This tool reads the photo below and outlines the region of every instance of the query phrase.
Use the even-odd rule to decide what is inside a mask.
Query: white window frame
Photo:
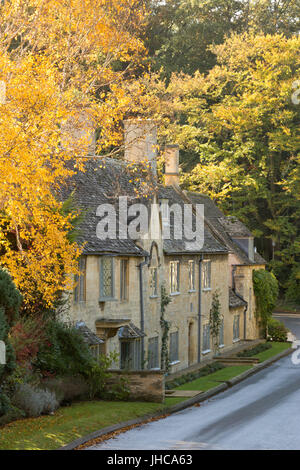
[[[189,292],[194,292],[196,291],[195,286],[195,260],[190,260],[188,261],[189,273]]]
[[[170,291],[170,295],[178,295],[180,292],[180,267],[179,260],[174,260],[169,262],[169,275]]]
[[[203,260],[202,265],[202,290],[205,291],[210,291],[211,289],[211,264],[212,266],[211,260]]]

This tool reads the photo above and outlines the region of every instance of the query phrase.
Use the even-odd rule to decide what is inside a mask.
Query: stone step
[[[234,364],[246,365],[251,364],[255,364],[259,363],[259,359],[254,357],[228,357],[228,356],[223,358],[221,357],[218,358],[218,362],[219,362],[225,365]]]
[[[188,398],[193,397],[204,392],[201,391],[199,390],[194,391],[196,390],[188,391],[190,390],[166,390],[165,392],[168,397],[186,397]]]

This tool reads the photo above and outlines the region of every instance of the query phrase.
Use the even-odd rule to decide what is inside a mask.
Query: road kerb
[[[266,360],[261,363],[259,363],[255,365],[250,369],[235,377],[231,379],[226,382],[230,387],[235,385],[244,380],[248,377],[267,367],[278,360],[290,354],[295,350],[291,348],[289,348]]]

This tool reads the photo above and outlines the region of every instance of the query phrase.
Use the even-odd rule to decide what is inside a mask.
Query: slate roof
[[[124,339],[132,339],[141,338],[146,336],[140,329],[131,322],[129,324],[124,326],[120,328],[118,334],[119,338]]]
[[[235,293],[232,288],[229,288],[229,308],[236,308],[241,306],[245,307],[247,304],[247,302],[240,296]]]
[[[109,203],[115,205],[118,218],[118,196],[123,195],[129,198],[128,204],[139,202],[147,205],[151,204],[151,198],[137,198],[132,181],[132,174],[127,171],[127,162],[110,158],[96,158],[85,161],[85,171],[78,171],[61,191],[61,198],[66,199],[72,194],[76,206],[82,211],[83,219],[79,225],[77,243],[84,245],[84,254],[119,254],[135,256],[144,256],[148,254],[136,244],[134,240],[129,239],[123,240],[118,238],[102,240],[96,237],[96,227],[100,219],[96,214],[97,207],[101,204]],[[174,221],[171,217],[170,240],[164,240],[164,250],[166,254],[203,253],[228,253],[228,248],[214,236],[209,226],[205,223],[204,236],[204,246],[190,248],[190,241],[186,239],[178,240],[174,238]],[[172,187],[163,187],[158,188],[158,199],[168,199],[170,205],[177,203],[183,208],[184,203],[189,202],[183,193],[177,191]],[[195,229],[195,219],[193,215],[193,229]]]
[[[204,204],[204,214],[206,222],[210,227],[215,237],[221,241],[227,248],[231,252],[235,253],[240,260],[241,264],[247,265],[266,264],[266,262],[262,256],[258,253],[254,251],[254,261],[251,261],[244,250],[233,240],[233,238],[246,237],[251,237],[253,236],[247,227],[235,217],[226,217],[209,197],[195,192],[186,192],[187,195],[194,204]]]
[[[249,230],[240,220],[233,216],[229,216],[227,217],[222,217],[221,216],[220,221],[223,226],[225,230],[230,236],[234,238],[237,237],[253,237],[252,233]]]
[[[84,254],[101,254],[105,253],[138,256],[145,256],[146,252],[136,245],[133,240],[129,239],[124,240],[119,238],[102,240],[96,237],[96,228],[100,218],[96,216],[97,207],[101,204],[114,204],[117,209],[116,198],[120,195],[126,195],[134,199],[135,195],[133,189],[133,185],[129,183],[130,177],[126,171],[126,165],[121,161],[114,159],[96,158],[85,161],[85,171],[78,171],[61,191],[61,197],[66,200],[72,193],[75,205],[82,211],[83,219],[79,224],[77,241],[80,245],[84,245]]]
[[[191,252],[200,253],[211,253],[218,254],[227,253],[228,251],[225,245],[220,242],[213,234],[206,222],[204,225],[204,244],[199,249],[191,247],[188,250],[189,244],[190,246],[189,240],[184,237],[181,239],[176,239],[174,236],[174,221],[173,214],[171,214],[170,221],[170,239],[164,239],[164,250],[166,254],[170,254],[193,253]],[[180,205],[183,213],[183,207],[185,203],[191,203],[187,199],[184,193],[179,190],[173,189],[175,188],[171,186],[159,188],[159,199],[167,199],[170,208],[174,203]],[[195,230],[195,215],[193,218],[193,230]]]
[[[80,332],[82,335],[84,340],[89,346],[96,345],[104,343],[104,341],[100,339],[97,335],[88,328],[84,322],[77,322],[76,327]]]

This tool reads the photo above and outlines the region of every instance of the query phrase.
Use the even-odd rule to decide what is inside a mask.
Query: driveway
[[[89,449],[131,450],[144,449],[173,449],[177,450],[202,449],[233,449],[240,450],[247,449],[251,450],[266,449],[300,449],[300,365],[294,365],[291,361],[291,355],[250,377],[241,383],[196,407],[192,407],[172,415],[164,419],[147,424],[129,431]],[[293,329],[293,333],[300,339],[300,316],[289,318],[285,316],[284,321],[287,326]]]

